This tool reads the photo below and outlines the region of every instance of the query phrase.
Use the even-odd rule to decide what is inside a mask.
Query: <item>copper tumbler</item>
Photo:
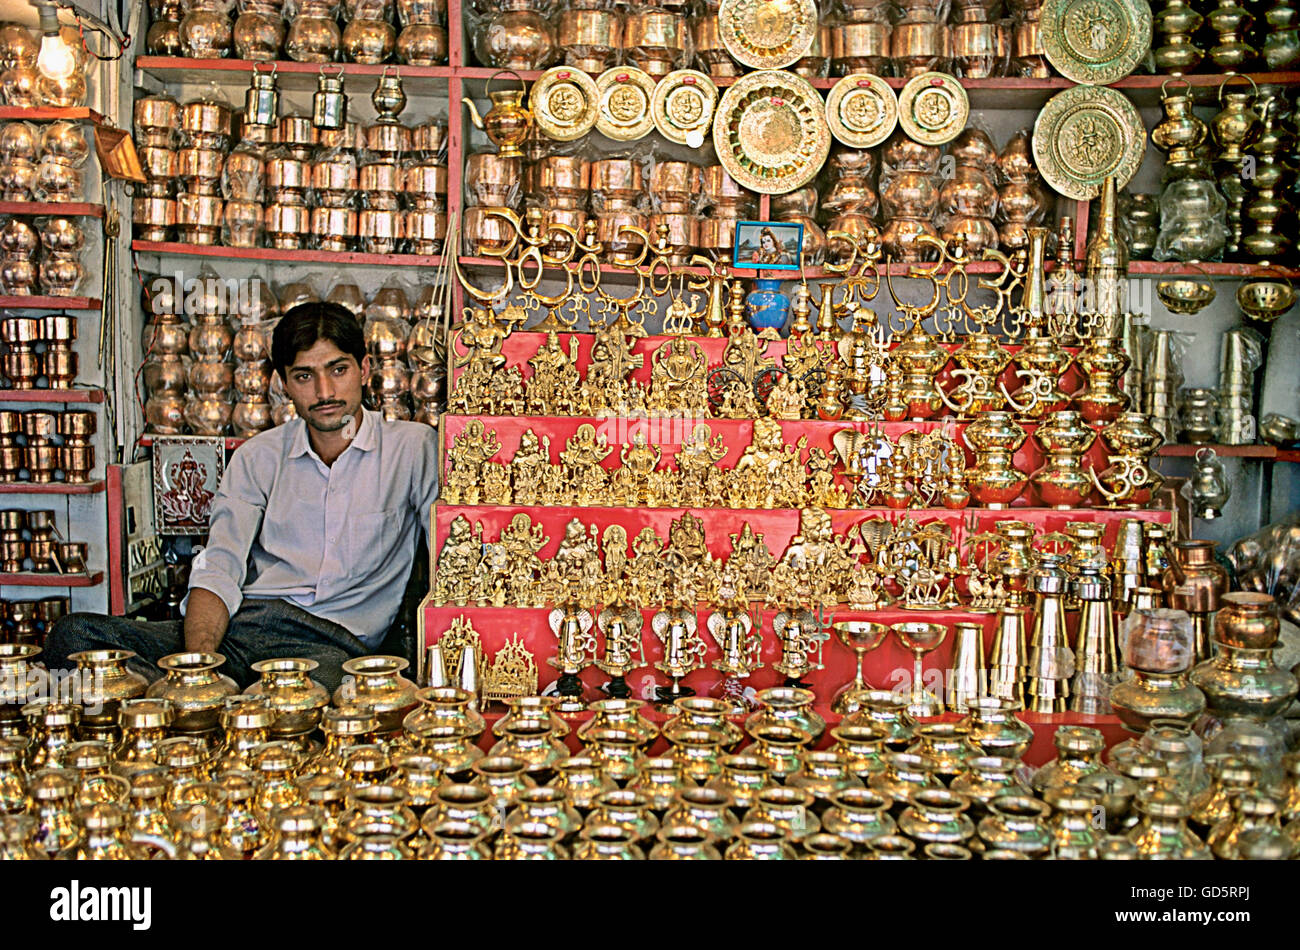
[[[447,227],[446,211],[433,211],[414,209],[406,212],[404,231],[407,237],[409,253],[416,254],[430,255],[440,253],[444,245]]]
[[[64,445],[60,451],[60,466],[64,472],[66,482],[79,484],[89,481],[90,473],[94,466],[94,447],[89,445]]]
[[[24,457],[25,465],[29,472],[30,480],[35,483],[48,483],[54,481],[54,474],[59,466],[60,448],[52,444],[29,445],[24,449]]]
[[[88,544],[81,542],[66,542],[58,545],[58,557],[64,573],[73,574],[83,574],[87,572],[87,566]]]
[[[167,241],[175,225],[177,212],[175,199],[168,197],[133,197],[132,202],[132,214],[133,232],[137,239],[145,241]]]
[[[38,602],[34,601],[15,601],[9,603],[9,618],[14,625],[14,642],[20,644],[36,644],[39,640],[39,633],[37,625],[39,618]]]
[[[280,249],[300,249],[310,222],[310,211],[304,204],[290,204],[272,203],[265,208],[264,231],[271,246]]]
[[[464,229],[465,245],[467,253],[478,256],[505,250],[516,237],[512,226],[508,220],[495,214],[488,214],[495,209],[488,207],[469,207],[464,210]]]
[[[0,572],[9,573],[18,573],[23,571],[28,552],[28,546],[27,541],[0,541]]]
[[[590,73],[599,73],[614,64],[617,53],[622,47],[622,21],[618,13],[612,10],[596,9],[567,9],[559,15],[557,33],[559,46],[564,50],[565,64]]]
[[[866,22],[846,22],[838,26],[834,33],[832,51],[832,68],[837,75],[846,75],[856,72],[869,72],[881,75],[887,72],[890,61],[891,29],[888,23]]]
[[[728,78],[740,75],[740,68],[730,55],[722,39],[716,12],[710,12],[693,19],[691,27],[695,53],[701,67],[712,78]]]
[[[38,445],[46,443],[58,434],[58,417],[54,413],[35,411],[30,411],[22,414],[22,433],[26,437],[28,445]]]

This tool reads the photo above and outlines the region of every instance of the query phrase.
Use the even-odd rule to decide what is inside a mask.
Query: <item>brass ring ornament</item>
[[[904,86],[898,97],[899,123],[908,136],[919,143],[932,146],[942,145],[956,138],[965,127],[970,113],[969,99],[959,80],[949,74],[938,72],[926,72],[911,79]]]
[[[717,87],[707,75],[696,70],[682,69],[669,73],[655,85],[651,103],[651,110],[655,128],[670,141],[696,149],[702,147],[711,127],[719,96]]]
[[[644,137],[655,125],[651,106],[656,82],[645,72],[634,67],[620,66],[606,71],[596,79],[597,109],[596,130],[610,139],[621,141],[633,141]]]
[[[899,112],[898,97],[890,86],[880,77],[869,73],[855,73],[844,77],[830,90],[826,102],[826,114],[831,132],[838,141],[852,148],[871,148],[881,144],[891,135],[897,125]]]
[[[532,110],[537,128],[550,139],[557,141],[572,141],[588,133],[596,125],[598,95],[596,83],[587,73],[572,67],[564,66],[550,69],[543,73],[533,85],[531,96]]]
[[[1066,89],[1049,100],[1036,119],[1032,142],[1035,163],[1044,180],[1061,195],[1078,200],[1088,200],[1097,196],[1105,177],[1115,176],[1117,188],[1123,188],[1131,180],[1143,161],[1147,134],[1142,119],[1130,100],[1121,92],[1102,86],[1080,85]]]
[[[829,154],[831,135],[821,97],[808,81],[792,73],[773,70],[765,70],[744,75],[725,91],[714,118],[713,137],[715,151],[726,172],[742,187],[764,194],[784,194],[803,186],[815,177]]]
[[[1153,22],[1152,12],[1148,0],[1047,0],[1042,7],[1040,29],[1045,54],[1050,64],[1063,76],[1075,82],[1102,85],[1113,83],[1129,75],[1143,59],[1151,45]]]
[[[818,25],[818,10],[815,0],[722,0],[718,10],[718,26],[725,49],[738,63],[756,69],[779,69],[793,64],[808,54],[816,37]]]

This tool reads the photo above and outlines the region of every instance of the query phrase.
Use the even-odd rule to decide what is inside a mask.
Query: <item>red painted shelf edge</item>
[[[27,215],[52,215],[79,216],[100,218],[104,217],[104,205],[83,202],[46,202],[24,201],[2,201],[0,205],[0,214]]]
[[[95,494],[105,491],[105,483],[102,479],[84,483],[70,484],[63,482],[36,483],[26,482],[0,483],[0,494],[61,494],[65,495],[80,494]]]
[[[32,309],[53,310],[92,311],[101,309],[103,303],[99,298],[24,295],[20,296],[0,296],[0,309],[34,310]]]
[[[1162,446],[1156,454],[1166,457],[1193,457],[1203,449],[1213,450],[1219,457],[1237,457],[1267,459],[1276,459],[1280,451],[1271,445],[1225,445],[1203,444],[1179,444]]]
[[[96,111],[83,107],[71,108],[61,108],[43,107],[33,108],[14,106],[0,106],[0,120],[20,120],[35,121],[58,120],[87,120],[102,124],[105,118]]]
[[[147,71],[155,70],[163,72],[212,70],[227,72],[252,72],[255,66],[264,69],[274,68],[278,73],[318,75],[323,65],[331,71],[341,67],[346,75],[380,75],[387,69],[399,69],[402,79],[437,78],[449,78],[452,74],[451,66],[416,66],[392,63],[378,64],[346,63],[330,63],[326,64],[299,62],[290,60],[258,61],[229,58],[209,58],[195,59],[184,57],[152,56],[138,56],[135,61],[135,68]]]
[[[1290,268],[1271,265],[1265,266],[1246,263],[1224,262],[1189,263],[1148,261],[1129,261],[1129,273],[1158,276],[1218,277],[1247,277],[1268,275],[1292,278],[1300,277],[1300,268]]]
[[[84,404],[89,403],[98,404],[106,401],[103,389],[0,389],[0,404],[7,403],[71,403]]]
[[[79,588],[96,586],[103,582],[104,575],[102,570],[87,574],[66,574],[23,572],[19,573],[0,573],[0,588],[18,586]]]
[[[265,248],[238,248],[219,245],[197,245],[174,242],[159,242],[133,240],[131,246],[135,252],[234,259],[386,266],[440,266],[442,255],[390,254],[377,254],[362,252],[346,252]]]
[[[224,437],[224,446],[227,451],[232,451],[248,440],[246,438],[234,437]],[[137,441],[138,445],[144,447],[152,447],[155,440],[155,435],[143,435]],[[205,438],[207,437],[193,436],[191,438]],[[185,438],[185,436],[181,436],[178,438]],[[176,438],[174,437],[168,436],[168,438]]]

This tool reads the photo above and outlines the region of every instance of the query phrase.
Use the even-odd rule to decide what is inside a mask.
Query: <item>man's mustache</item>
[[[338,401],[325,401],[311,406],[308,411],[316,411],[320,409],[334,407],[345,407],[346,403]]]

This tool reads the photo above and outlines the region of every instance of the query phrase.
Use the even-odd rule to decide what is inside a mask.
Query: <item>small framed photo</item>
[[[799,223],[740,221],[736,225],[733,252],[733,267],[737,269],[761,270],[778,269],[799,270],[803,235],[803,225]]]
[[[211,507],[224,470],[224,440],[219,437],[158,437],[153,440],[153,486],[155,523],[158,535],[202,535],[208,532]]]

